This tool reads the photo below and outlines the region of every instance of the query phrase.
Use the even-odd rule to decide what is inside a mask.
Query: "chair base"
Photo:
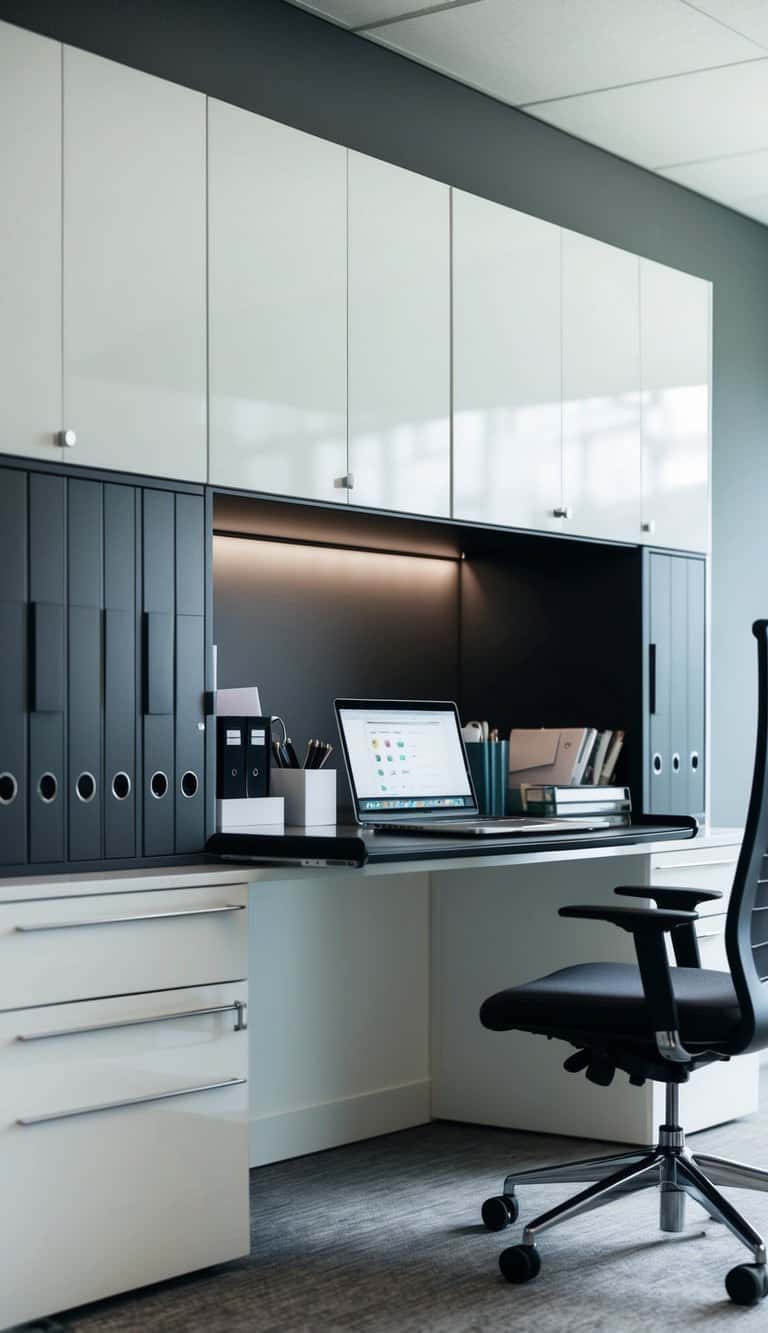
[[[682,1128],[672,1120],[661,1126],[657,1147],[509,1173],[505,1179],[501,1198],[484,1204],[485,1223],[499,1230],[506,1222],[489,1224],[488,1219],[506,1215],[509,1222],[517,1217],[517,1188],[530,1184],[591,1182],[588,1187],[526,1224],[521,1244],[514,1252],[524,1251],[526,1270],[523,1277],[510,1276],[513,1265],[501,1263],[502,1271],[513,1281],[527,1280],[538,1271],[538,1258],[532,1264],[539,1234],[557,1225],[630,1194],[655,1187],[660,1191],[660,1229],[666,1232],[680,1232],[684,1226],[686,1197],[692,1198],[713,1220],[724,1224],[752,1255],[752,1266],[756,1268],[755,1300],[768,1293],[765,1243],[762,1237],[719,1190],[720,1185],[768,1192],[768,1171],[702,1153],[689,1153]],[[676,1096],[668,1095],[667,1111],[676,1111]],[[731,1277],[742,1270],[732,1270],[727,1283],[732,1299]],[[513,1256],[513,1251],[505,1251],[502,1260]],[[497,1201],[500,1207],[495,1211],[489,1205]]]

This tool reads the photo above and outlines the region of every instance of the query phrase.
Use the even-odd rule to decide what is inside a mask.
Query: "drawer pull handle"
[[[714,938],[724,938],[724,930],[715,930],[706,932],[700,931],[696,933],[696,938],[699,940]]]
[[[718,866],[736,866],[737,862],[735,858],[734,859],[710,860],[679,863],[672,865],[654,865],[653,870],[660,870],[664,872],[675,871],[682,869],[700,869]]]
[[[239,904],[153,913],[76,920],[65,922],[48,922],[26,925],[17,925],[13,928],[19,933],[33,933],[45,931],[61,930],[117,924],[199,916],[221,913],[230,913],[245,910],[245,904]]]
[[[242,1077],[235,1077],[207,1084],[191,1086],[168,1091],[150,1094],[118,1101],[94,1104],[82,1107],[30,1116],[19,1117],[16,1121],[17,1125],[25,1127],[101,1112],[132,1107],[172,1099],[178,1097],[207,1092],[245,1084],[247,1080]]]
[[[49,1030],[26,1034],[17,1034],[16,1040],[22,1042],[31,1042],[119,1029],[174,1020],[231,1012],[236,1012],[235,1031],[247,1031],[246,1004],[238,1000],[230,1004],[159,1014],[138,1018],[112,1021],[69,1028]]]

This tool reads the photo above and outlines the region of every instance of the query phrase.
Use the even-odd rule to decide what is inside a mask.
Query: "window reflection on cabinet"
[[[711,283],[651,261],[640,260],[641,312],[643,463],[643,519],[649,543],[698,551],[708,550]]]
[[[459,191],[453,191],[454,432],[454,515],[459,518],[525,528],[559,530],[562,525],[554,513],[562,504],[561,444],[560,267],[559,229],[549,223]]]
[[[562,233],[563,296],[563,442],[565,503],[572,509],[572,519],[564,524],[569,531],[600,538],[639,542],[641,530],[641,451],[639,312],[639,260],[634,255],[565,229]]]
[[[227,104],[209,100],[209,226],[210,482],[245,489],[335,501],[346,499],[336,480],[347,473],[346,182],[346,154],[343,148]]]
[[[355,482],[348,499],[354,504],[443,516],[450,513],[450,306],[449,187],[353,151],[349,153],[349,467]]]

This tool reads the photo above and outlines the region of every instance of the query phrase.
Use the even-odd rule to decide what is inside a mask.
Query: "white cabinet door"
[[[699,551],[709,550],[709,439],[711,363],[711,283],[650,261],[640,260],[641,317],[643,473],[643,522],[647,530],[644,539],[655,545]]]
[[[631,254],[570,231],[562,231],[563,294],[563,429],[564,503],[572,512],[563,525],[567,531],[598,538],[639,542],[641,534],[641,447],[639,313],[639,259]]]
[[[54,460],[63,454],[55,438],[62,426],[61,407],[61,45],[5,23],[0,25],[0,302],[0,451]]]
[[[349,469],[355,481],[349,496],[351,503],[446,517],[450,512],[450,197],[448,186],[351,151],[348,164],[349,274]]]
[[[335,483],[347,473],[346,156],[345,149],[213,99],[209,103],[209,268],[210,412],[210,482],[251,490],[337,501],[347,496]]]
[[[69,456],[73,462],[198,481],[206,478],[205,202],[205,101],[202,95],[66,46],[64,50],[64,409],[66,424],[77,432],[77,444]]]
[[[453,313],[454,443],[454,515],[461,519],[527,528],[558,530],[562,522],[553,514],[562,501],[561,447],[560,244],[558,227],[463,192],[453,191]]]

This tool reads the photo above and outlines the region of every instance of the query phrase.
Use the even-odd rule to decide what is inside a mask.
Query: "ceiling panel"
[[[354,27],[382,22],[418,11],[429,10],[446,4],[446,0],[290,0],[294,4],[345,26]],[[472,4],[481,0],[471,0]]]
[[[721,64],[758,58],[765,54],[762,48],[676,0],[484,0],[480,3],[452,8],[371,30],[371,38],[512,104],[528,103]]]
[[[697,10],[710,16],[750,39],[763,45],[768,49],[768,5],[765,0],[689,0]]]
[[[768,149],[754,153],[738,153],[731,157],[720,158],[661,169],[660,174],[676,182],[724,203],[736,206],[751,198],[768,195]]]
[[[532,114],[574,135],[650,168],[667,167],[736,153],[758,151],[768,146],[768,57],[755,62],[567,99],[532,108]]]

